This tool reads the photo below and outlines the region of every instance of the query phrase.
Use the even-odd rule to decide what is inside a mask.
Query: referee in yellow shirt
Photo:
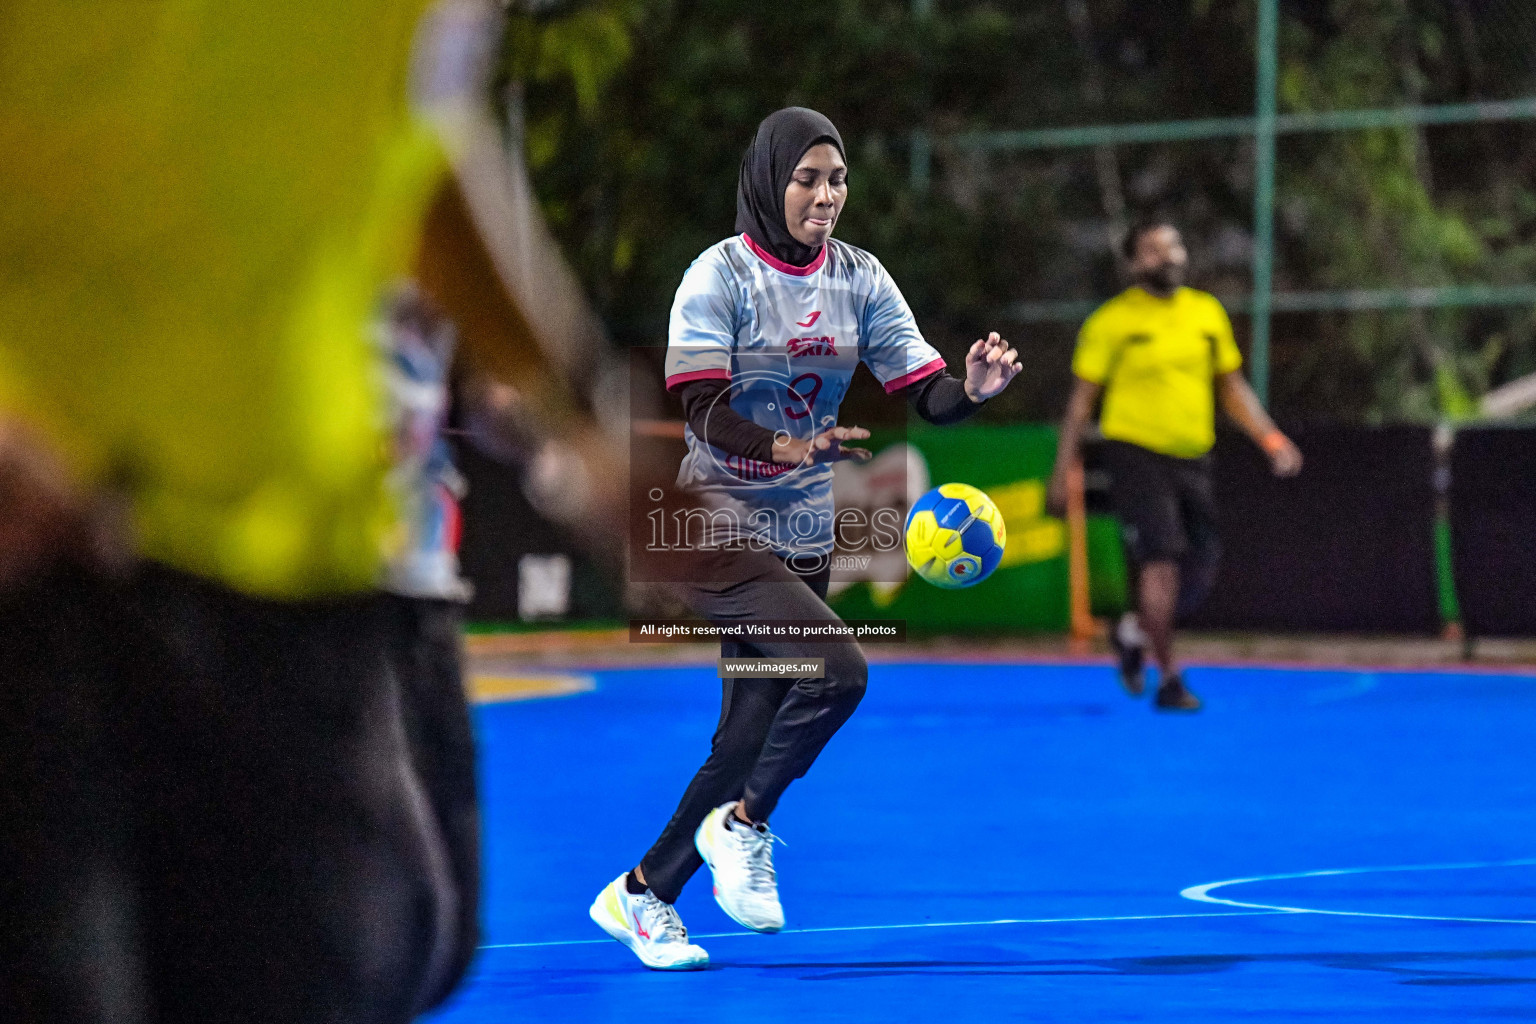
[[[1127,612],[1111,635],[1123,684],[1134,697],[1143,691],[1144,649],[1149,644],[1162,678],[1154,703],[1159,709],[1194,711],[1201,701],[1185,686],[1172,648],[1175,619],[1199,606],[1213,583],[1219,554],[1210,459],[1214,439],[1215,401],[1268,455],[1276,476],[1294,476],[1302,466],[1301,453],[1270,419],[1240,371],[1241,359],[1225,309],[1212,295],[1184,286],[1189,259],[1179,231],[1162,219],[1136,224],[1123,243],[1133,285],[1095,311],[1082,326],[1073,360],[1074,386],[1060,433],[1050,498],[1054,510],[1064,508],[1066,468],[1079,458],[1084,429],[1102,395],[1101,427],[1113,501],[1133,569],[1135,613]]]

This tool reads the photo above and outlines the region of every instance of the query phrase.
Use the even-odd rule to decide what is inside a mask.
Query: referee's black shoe
[[[1159,710],[1192,712],[1201,709],[1202,701],[1185,686],[1180,674],[1171,674],[1163,680],[1155,694],[1154,705]]]
[[[1141,643],[1128,643],[1121,635],[1121,624],[1117,624],[1109,629],[1109,645],[1117,660],[1117,667],[1121,683],[1126,692],[1133,697],[1138,697],[1143,694],[1145,686],[1144,678],[1145,648]]]

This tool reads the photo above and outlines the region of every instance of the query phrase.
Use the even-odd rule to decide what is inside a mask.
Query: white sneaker
[[[695,847],[713,873],[715,902],[737,923],[755,931],[768,933],[780,931],[784,924],[784,914],[777,894],[776,876],[772,861],[772,843],[777,839],[764,824],[748,825],[734,818],[735,801],[710,811],[695,833]]]
[[[629,894],[626,884],[627,872],[605,888],[590,907],[589,915],[605,932],[631,949],[646,967],[657,970],[691,970],[703,968],[708,964],[708,954],[704,949],[688,942],[686,929],[674,907],[660,900],[648,889],[641,895]]]

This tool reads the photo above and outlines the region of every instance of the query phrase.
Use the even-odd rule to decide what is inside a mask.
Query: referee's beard
[[[1185,283],[1186,267],[1172,263],[1165,263],[1155,267],[1142,270],[1136,277],[1136,283],[1150,293],[1163,297],[1170,296]]]

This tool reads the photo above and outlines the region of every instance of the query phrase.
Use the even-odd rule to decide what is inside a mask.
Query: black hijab
[[[808,266],[820,251],[820,247],[807,247],[793,238],[786,225],[784,195],[797,163],[811,147],[829,141],[846,157],[843,143],[834,125],[824,115],[803,107],[789,107],[775,112],[762,121],[743,158],[738,185],[736,231],[746,233],[757,245],[785,263],[800,267]]]

